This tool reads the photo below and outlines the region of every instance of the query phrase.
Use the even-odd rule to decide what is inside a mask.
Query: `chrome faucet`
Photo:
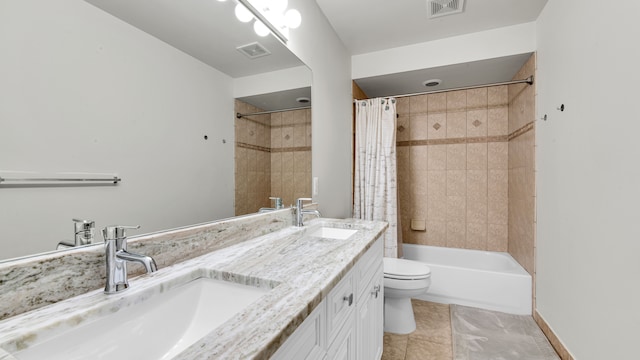
[[[274,207],[272,208],[261,208],[259,209],[259,213],[262,213],[277,210],[282,209],[284,208],[282,198],[278,197],[269,197],[270,200],[274,200]]]
[[[296,223],[295,225],[299,227],[304,226],[303,221],[303,216],[306,214],[312,214],[318,216],[316,217],[320,217],[322,216],[319,210],[311,209],[303,209],[303,202],[306,201],[312,201],[312,199],[310,198],[298,198],[296,201]]]
[[[59,242],[56,248],[57,250],[67,248],[90,244],[93,243],[94,238],[94,234],[95,222],[91,220],[73,219],[74,225],[74,243],[70,243],[63,241]]]
[[[126,290],[129,286],[127,275],[127,261],[132,261],[141,263],[145,268],[147,273],[157,271],[157,265],[152,257],[131,253],[127,251],[127,246],[126,229],[140,229],[139,225],[136,226],[108,226],[103,229],[103,236],[105,240],[106,264],[106,283],[104,291],[105,294],[113,294],[120,291]]]
[[[75,242],[76,246],[90,244],[94,241],[94,234],[95,222],[91,220],[73,219],[74,224]]]

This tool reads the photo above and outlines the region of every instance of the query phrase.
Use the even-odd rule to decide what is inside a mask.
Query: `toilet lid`
[[[405,280],[418,279],[422,279],[430,277],[430,268],[424,263],[416,261],[403,259],[389,258],[385,257],[383,259],[384,277]]]

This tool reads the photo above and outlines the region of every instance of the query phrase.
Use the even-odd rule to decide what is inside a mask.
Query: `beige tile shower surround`
[[[533,230],[524,225],[533,221],[531,207],[534,195],[528,196],[533,183],[534,88],[526,84],[510,89],[507,85],[408,97],[398,99],[398,113],[397,136],[400,209],[404,242],[418,244],[495,251],[513,251],[515,257],[531,274],[533,261]],[[426,231],[414,231],[409,228],[411,219],[426,220]],[[533,57],[513,79],[527,78]],[[511,175],[518,183],[512,183]],[[518,227],[512,230],[512,222]],[[523,212],[515,213],[524,208]]]
[[[241,215],[256,212],[260,207],[272,207],[269,197],[274,196],[282,198],[285,206],[293,204],[298,197],[311,197],[311,109],[304,109],[261,115],[254,115],[235,120],[236,147],[235,162],[235,215]],[[252,113],[263,111],[252,105],[236,100],[235,105],[236,113]]]
[[[535,82],[532,86],[520,84],[510,85],[508,89],[509,97],[509,131],[511,135],[509,143],[509,229],[509,244],[508,251],[530,274],[535,275],[534,262],[535,242],[535,130],[533,125],[535,120]],[[535,74],[536,66],[534,53],[514,77],[514,79],[526,78]]]
[[[400,204],[404,242],[428,245],[500,251],[507,251],[508,217],[508,95],[506,86],[494,87],[400,98],[398,102],[398,161]],[[410,231],[410,219],[426,220],[426,231]]]

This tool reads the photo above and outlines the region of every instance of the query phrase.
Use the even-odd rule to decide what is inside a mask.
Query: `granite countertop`
[[[269,289],[261,298],[179,354],[174,359],[268,359],[344,276],[387,227],[386,223],[357,220],[318,219],[311,221],[304,227],[290,227],[265,235],[162,269],[154,273],[130,279],[130,289],[121,294],[105,295],[100,289],[23,314],[0,322],[0,360],[12,359],[11,354],[38,342],[38,338],[61,333],[76,326],[84,321],[104,315],[130,304],[137,303],[181,284],[186,280],[204,277],[227,280]],[[326,239],[309,235],[320,226],[355,229],[360,230],[347,240]]]

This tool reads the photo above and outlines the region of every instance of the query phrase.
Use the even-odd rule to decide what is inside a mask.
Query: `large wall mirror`
[[[308,195],[310,180],[310,104],[302,98],[310,98],[311,71],[274,36],[258,37],[249,24],[239,22],[234,15],[235,1],[173,0],[4,0],[0,4],[0,179],[54,178],[121,178],[119,183],[0,181],[0,261],[55,250],[59,242],[74,243],[75,219],[95,221],[94,243],[102,244],[100,229],[108,225],[142,225],[137,235],[250,213],[269,206],[269,196],[279,196],[288,204],[294,196]],[[269,55],[250,58],[258,47],[266,49]],[[248,45],[244,54],[236,48]]]

